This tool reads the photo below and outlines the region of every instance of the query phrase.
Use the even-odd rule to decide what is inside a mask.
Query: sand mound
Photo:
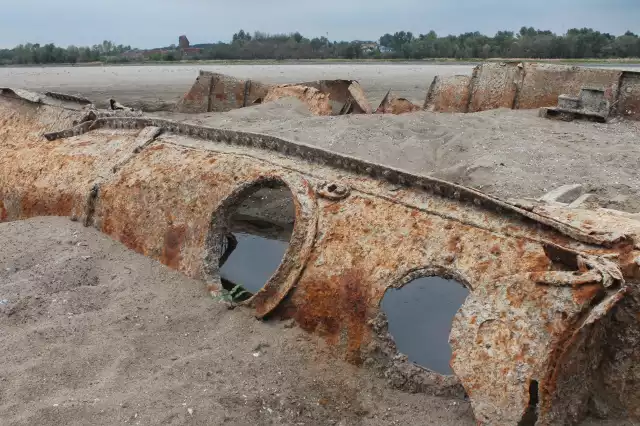
[[[334,359],[320,339],[282,323],[258,321],[244,308],[230,311],[207,296],[203,285],[129,250],[96,231],[64,218],[48,217],[0,225],[0,407],[1,425],[110,425],[117,424],[300,425],[340,424],[345,425],[473,425],[471,412],[466,402],[403,393],[389,389],[384,381],[370,376],[370,372]]]
[[[560,122],[540,118],[535,110],[495,110],[469,114],[447,114],[422,111],[398,116],[388,115],[361,115],[317,117],[302,113],[298,106],[292,109],[290,103],[273,103],[220,114],[179,115],[177,119],[209,126],[265,133],[309,144],[417,173],[431,175],[478,189],[505,198],[538,196],[561,185],[577,183],[583,184],[586,190],[601,195],[603,206],[633,212],[640,211],[640,165],[639,122],[616,121],[605,124],[586,122]]]

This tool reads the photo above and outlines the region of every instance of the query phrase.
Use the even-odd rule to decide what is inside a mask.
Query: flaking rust
[[[633,414],[633,400],[640,404],[640,378],[631,366],[639,358],[637,334],[640,317],[630,314],[637,306],[640,271],[640,222],[632,215],[602,210],[583,210],[555,204],[524,208],[468,188],[265,135],[201,127],[148,117],[110,117],[97,111],[91,116],[71,97],[24,96],[8,90],[0,99],[2,134],[0,141],[0,210],[2,222],[42,215],[63,215],[83,220],[136,251],[200,280],[213,292],[221,288],[218,266],[229,209],[256,188],[275,182],[285,184],[293,194],[297,218],[290,245],[278,270],[255,296],[246,302],[261,318],[273,315],[292,317],[305,330],[323,335],[342,356],[355,363],[382,368],[399,387],[441,394],[467,393],[479,424],[516,425],[532,414],[538,425],[577,423],[603,387],[608,390],[605,403]],[[454,319],[451,337],[453,377],[444,377],[421,369],[417,372],[390,347],[379,306],[386,291],[416,278],[433,275],[457,279],[472,291]],[[80,117],[91,117],[87,124],[59,133],[84,120]],[[624,380],[625,389],[618,389],[612,384]]]
[[[530,109],[554,107],[562,96],[577,97],[583,89],[596,90],[601,92],[608,105],[590,116],[600,120],[610,116],[636,120],[640,119],[640,73],[612,68],[595,68],[556,64],[513,61],[500,63],[492,62],[479,65],[475,67],[471,76],[435,77],[429,89],[425,100],[424,109],[429,111],[444,112],[477,112],[499,108],[522,109]]]

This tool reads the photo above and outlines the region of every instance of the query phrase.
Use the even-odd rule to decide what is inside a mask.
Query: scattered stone
[[[582,194],[583,190],[583,186],[580,184],[574,184],[570,185],[564,185],[549,192],[540,198],[538,200],[550,203],[556,202],[565,203],[569,203],[575,200]]]
[[[599,205],[598,198],[595,194],[587,193],[582,195],[570,204],[569,203],[569,208],[596,209],[600,207]]]
[[[253,352],[258,352],[265,348],[268,348],[270,345],[268,343],[264,342],[260,342],[253,348]]]

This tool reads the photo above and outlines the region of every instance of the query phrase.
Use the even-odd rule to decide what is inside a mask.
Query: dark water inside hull
[[[227,290],[231,290],[237,285],[254,294],[263,287],[280,265],[288,247],[295,220],[295,210],[291,192],[285,187],[265,187],[246,198],[237,208],[230,220],[228,231],[234,235],[237,244],[228,245],[227,257],[220,269],[220,275]],[[389,330],[396,342],[399,351],[408,356],[411,361],[442,374],[452,374],[449,364],[451,351],[448,341],[453,318],[469,293],[465,287],[455,281],[436,277],[417,279],[398,290],[394,289],[387,291],[381,305],[389,320]]]
[[[227,231],[235,237],[235,243],[224,245],[222,249],[226,254],[221,260],[220,274],[223,286],[228,290],[232,290],[237,284],[246,291],[255,294],[264,286],[279,266],[289,245],[295,222],[295,206],[290,190],[281,183],[275,183],[261,188],[249,195],[239,203],[233,212],[229,222]],[[244,294],[244,298],[251,296]]]
[[[407,356],[413,362],[441,374],[453,374],[449,364],[452,353],[448,340],[453,319],[469,293],[469,290],[457,282],[438,277],[427,277],[415,280],[400,289],[392,289],[386,292],[381,305],[388,319],[390,332],[394,338],[399,351]]]
[[[235,249],[231,255],[221,268],[220,272],[220,276],[234,284],[240,285],[246,290],[254,294],[263,287],[281,263],[288,246],[288,242],[275,239],[269,239],[261,236],[242,233],[234,233],[238,243]]]

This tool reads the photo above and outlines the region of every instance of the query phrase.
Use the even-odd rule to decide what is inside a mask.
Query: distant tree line
[[[344,58],[353,59],[362,57],[362,53],[359,49],[359,44],[354,42],[331,42],[325,37],[309,39],[297,32],[288,34],[269,34],[261,32],[256,32],[252,35],[248,32],[241,30],[233,35],[231,43],[202,44],[192,46],[202,48],[200,59],[242,60],[259,59],[274,59],[278,60],[295,59],[311,59]]]
[[[475,32],[440,37],[434,31],[418,35],[403,31],[384,35],[376,42],[348,41],[330,41],[325,37],[307,38],[298,32],[286,34],[249,33],[241,30],[233,35],[229,43],[202,44],[192,46],[200,49],[199,53],[190,53],[188,59],[248,60],[265,59],[357,59],[364,58],[415,59],[438,58],[470,59],[507,58],[572,59],[603,58],[640,58],[640,36],[629,31],[619,36],[599,32],[589,28],[573,29],[562,35],[523,26],[518,32],[500,31],[491,37]],[[105,40],[102,44],[89,47],[70,46],[65,49],[54,45],[24,44],[11,49],[0,50],[0,64],[30,64],[104,62],[125,62],[131,60],[140,61],[140,56],[122,54],[131,50],[130,46],[117,45]],[[174,44],[144,56],[145,60],[179,60],[184,58]]]
[[[125,52],[131,50],[131,46],[115,45],[111,42],[105,40],[102,44],[86,47],[69,46],[66,48],[58,47],[53,44],[22,44],[12,49],[0,49],[0,64],[37,64],[70,63],[107,62],[122,62],[124,58],[121,55]]]
[[[380,45],[392,49],[394,57],[417,59],[428,58],[524,58],[557,59],[620,58],[640,57],[640,37],[629,31],[619,37],[588,28],[572,29],[563,35],[557,35],[550,31],[543,31],[532,28],[522,27],[519,32],[499,31],[491,38],[478,32],[466,33],[456,36],[439,37],[434,31],[416,36],[409,32],[397,32],[393,35],[386,34],[380,38]]]

